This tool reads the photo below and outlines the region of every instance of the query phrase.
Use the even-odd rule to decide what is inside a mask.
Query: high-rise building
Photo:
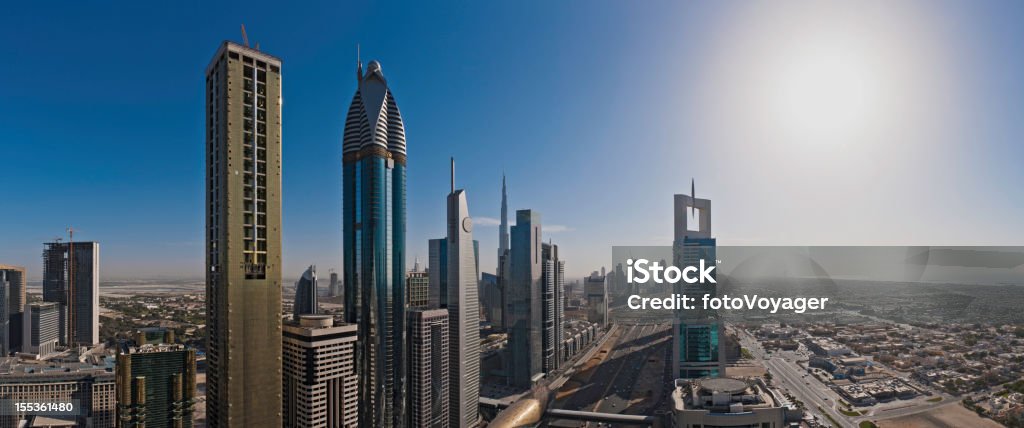
[[[542,253],[541,218],[540,213],[530,210],[517,210],[516,215],[516,225],[511,228],[510,275],[507,293],[505,316],[508,327],[508,353],[510,384],[528,388],[543,375],[543,321],[542,280],[543,266],[541,260]]]
[[[7,349],[10,351],[19,351],[22,349],[23,335],[23,319],[26,301],[26,271],[24,267],[7,265],[0,264],[0,281],[6,284],[7,289],[6,296],[7,294],[6,305],[8,318],[7,341]]]
[[[543,286],[542,295],[543,306],[542,311],[542,324],[543,328],[542,343],[542,369],[546,374],[558,369],[563,359],[561,350],[564,334],[564,261],[560,260],[558,253],[558,246],[550,243],[543,243],[542,248],[542,282]]]
[[[209,427],[248,426],[280,427],[281,408],[275,404],[281,402],[281,347],[282,313],[281,252],[281,123],[282,95],[281,60],[258,50],[225,41],[214,55],[206,69],[206,293],[207,315],[207,418]]]
[[[725,376],[724,346],[719,343],[724,340],[723,324],[716,310],[697,309],[676,310],[673,325],[673,358],[678,378],[688,379]],[[712,266],[716,265],[716,241],[711,234],[711,201],[707,199],[698,199],[690,195],[674,195],[674,224],[673,265],[679,267],[697,266],[701,263]],[[706,295],[716,296],[716,284],[712,282],[691,284],[675,284],[674,293],[699,296]]]
[[[332,270],[330,273],[330,277],[329,294],[330,297],[336,297],[341,296],[341,285],[339,281],[338,274]]]
[[[608,299],[606,277],[603,273],[604,267],[601,272],[595,271],[589,276],[584,278],[583,285],[584,294],[587,301],[587,316],[589,321],[603,326],[608,320]]]
[[[494,292],[495,297],[490,299],[497,308],[491,311],[491,320],[495,325],[500,327],[504,331],[508,331],[509,326],[506,321],[505,310],[507,306],[508,291],[508,286],[510,278],[510,241],[509,236],[508,211],[506,179],[503,173],[502,180],[501,215],[499,229],[499,239],[498,258],[496,268],[497,283],[497,288]]]
[[[60,336],[59,343],[63,345],[93,345],[99,342],[99,245],[95,242],[60,242],[44,243],[43,262],[43,301],[56,302],[60,305]]]
[[[428,272],[414,270],[407,273],[406,278],[409,297],[409,304],[410,308],[425,308],[430,306],[430,278]]]
[[[295,283],[295,298],[293,306],[293,313],[294,319],[298,319],[300,315],[314,315],[318,313],[317,280],[315,266],[311,265],[304,272],[299,280]]]
[[[447,298],[442,307],[448,308],[449,330],[449,402],[450,427],[468,427],[477,424],[479,399],[480,342],[477,250],[478,246],[472,238],[473,223],[469,214],[466,193],[463,189],[456,189],[454,183],[454,160],[452,160],[451,192],[447,199]]]
[[[10,333],[10,319],[8,315],[9,309],[8,303],[10,299],[11,281],[6,280],[6,272],[0,270],[0,356],[6,356],[11,352]]]
[[[77,403],[72,416],[41,416],[32,411],[20,412],[15,409],[0,415],[0,428],[13,428],[41,426],[115,428],[116,376],[105,368],[77,362],[50,362],[51,367],[46,370],[39,370],[38,362],[22,363],[12,361],[7,368],[9,372],[0,377],[0,396],[5,401],[14,402],[57,403]]]
[[[44,355],[54,352],[59,341],[60,327],[59,303],[54,302],[39,302],[29,304],[26,309],[26,314],[23,332],[24,343],[23,348],[24,352],[33,354]]]
[[[407,358],[405,301],[406,215],[406,145],[403,121],[391,90],[377,61],[370,61],[364,74],[360,61],[357,70],[357,87],[346,118],[343,147],[343,242],[345,302],[344,309],[346,322],[359,325],[357,368],[360,385],[360,425],[380,427],[402,426],[406,420],[406,364]]]
[[[433,428],[450,427],[449,382],[449,327],[447,309],[411,309],[409,313],[409,338],[410,348],[409,373],[410,427],[429,427]]]
[[[335,324],[332,315],[300,315],[297,319],[285,324],[283,338],[284,375],[283,386],[283,427],[355,427],[359,425],[358,414],[358,382],[355,362],[358,327],[353,324]]]
[[[502,180],[502,193],[500,214],[499,237],[498,243],[499,243],[498,251],[499,267],[501,263],[501,259],[509,250],[509,232],[508,215],[507,194],[506,179],[503,173]]]
[[[194,349],[188,349],[184,345],[164,344],[146,344],[139,346],[123,346],[116,357],[117,413],[117,426],[127,428],[133,427],[160,428],[189,428],[193,426],[193,415],[196,392],[196,354]]]
[[[500,328],[501,324],[502,303],[502,294],[499,285],[499,278],[497,275],[485,272],[481,272],[480,289],[480,300],[482,308],[481,312],[488,322],[494,326]]]
[[[429,288],[428,293],[429,307],[438,308],[445,308],[448,295],[448,243],[446,238],[439,239],[430,239],[428,242],[428,272]]]

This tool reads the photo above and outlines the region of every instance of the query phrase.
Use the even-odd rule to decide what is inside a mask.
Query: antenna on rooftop
[[[246,47],[249,47],[249,43],[244,24],[241,24],[241,31],[243,42]]]

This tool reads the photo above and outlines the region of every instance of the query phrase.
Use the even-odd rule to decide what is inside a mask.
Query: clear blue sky
[[[508,174],[511,209],[539,209],[573,276],[607,265],[612,245],[670,244],[673,193],[688,193],[690,177],[696,177],[698,196],[713,199],[715,233],[722,244],[1022,244],[1024,131],[1024,7],[1023,3],[859,2],[853,5],[783,2],[591,2],[571,1],[431,4],[241,2],[236,4],[115,2],[5,5],[0,25],[0,262],[26,265],[38,279],[42,244],[74,225],[80,238],[101,242],[101,273],[104,278],[199,277],[203,262],[203,71],[223,39],[240,40],[239,24],[246,24],[250,40],[284,61],[284,253],[286,278],[298,276],[306,264],[315,263],[323,273],[341,260],[341,139],[344,114],[355,88],[355,45],[361,43],[364,60],[379,59],[406,122],[409,154],[409,254],[426,260],[426,239],[443,235],[448,156],[456,156],[458,185],[467,189],[484,271],[493,271],[497,231],[490,220],[498,216],[502,170]]]

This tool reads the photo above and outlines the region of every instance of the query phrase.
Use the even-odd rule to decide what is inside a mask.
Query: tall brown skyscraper
[[[280,427],[282,394],[281,209],[281,60],[260,51],[230,42],[223,42],[206,69],[206,232],[207,366],[207,414],[209,427]]]

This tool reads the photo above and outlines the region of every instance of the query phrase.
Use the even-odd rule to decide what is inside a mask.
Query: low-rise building
[[[761,384],[735,378],[726,378],[722,377],[691,380],[676,379],[676,387],[672,394],[673,404],[671,419],[672,426],[678,428],[719,427],[742,427],[779,428],[786,427],[787,408],[777,401],[771,393]]]

